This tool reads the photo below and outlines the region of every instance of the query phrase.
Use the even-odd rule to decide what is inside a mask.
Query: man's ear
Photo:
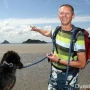
[[[58,12],[58,17],[60,20],[60,16]]]
[[[75,14],[73,12],[72,19],[75,17]]]

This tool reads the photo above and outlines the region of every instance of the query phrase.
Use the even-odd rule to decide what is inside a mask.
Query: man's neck
[[[62,30],[67,31],[71,31],[73,27],[72,25],[62,25],[61,28]]]

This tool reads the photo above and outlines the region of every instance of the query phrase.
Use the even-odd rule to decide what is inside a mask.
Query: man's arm
[[[77,52],[78,60],[76,61],[71,61],[70,64],[71,67],[80,68],[84,68],[86,64],[86,56],[85,52],[79,52],[78,54]],[[66,65],[68,65],[68,61],[62,60],[61,59],[60,63]]]
[[[32,25],[29,27],[31,27],[31,31],[36,31],[43,35],[47,37],[51,37],[51,31],[47,30],[44,30],[36,27]]]
[[[79,52],[78,54],[77,52],[78,58],[78,60],[76,61],[70,61],[70,65],[71,67],[80,68],[84,68],[86,64],[86,56],[85,52]],[[59,59],[55,54],[51,53],[50,57],[47,53],[47,56],[51,61],[58,62],[58,58]],[[59,63],[64,65],[68,65],[68,61],[64,60],[61,59]]]

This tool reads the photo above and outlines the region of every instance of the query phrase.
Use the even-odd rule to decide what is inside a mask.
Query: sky
[[[43,40],[47,42],[51,42],[51,38],[46,37],[36,32],[30,31],[30,25],[34,25],[39,28],[50,30],[54,29],[56,26],[60,25],[60,22],[58,18],[58,11],[59,7],[63,4],[69,4],[73,6],[75,11],[75,18],[73,19],[72,24],[78,27],[84,28],[90,32],[90,0],[0,0],[0,43],[1,43],[5,40],[9,41],[11,43],[22,43],[22,42],[27,40],[28,39],[36,39]]]

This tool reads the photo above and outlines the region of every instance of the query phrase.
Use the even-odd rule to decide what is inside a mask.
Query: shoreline
[[[20,54],[23,53],[47,53],[52,51],[52,44],[0,44],[0,54],[3,54],[9,50],[11,50],[15,51]]]

